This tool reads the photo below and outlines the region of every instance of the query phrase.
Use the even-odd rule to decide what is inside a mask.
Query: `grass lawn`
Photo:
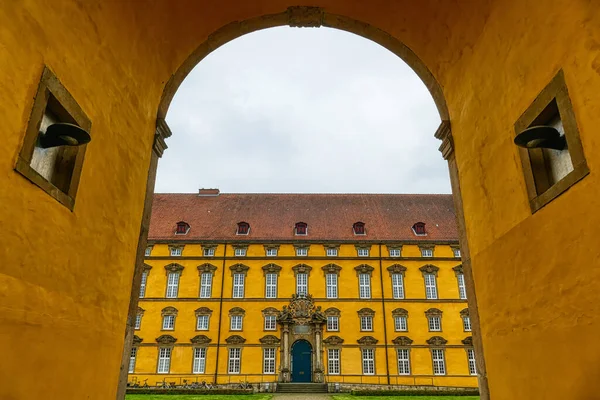
[[[340,395],[334,395],[331,397],[335,400],[480,400],[479,396],[362,396]]]
[[[166,395],[128,394],[126,396],[126,400],[235,400],[239,399],[248,400],[268,400],[272,398],[271,394],[240,395]]]

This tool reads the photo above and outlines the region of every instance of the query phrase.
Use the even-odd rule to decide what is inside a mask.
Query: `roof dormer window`
[[[179,235],[183,235],[187,234],[190,228],[190,225],[183,221],[181,221],[176,224],[176,230],[175,234]]]
[[[307,224],[303,222],[299,222],[295,224],[295,235],[307,235]]]
[[[237,231],[236,234],[239,235],[248,235],[249,233],[250,227],[248,223],[246,222],[239,222],[237,227]]]
[[[412,228],[415,235],[427,235],[427,233],[425,227],[425,223],[421,222],[418,222],[414,224]]]
[[[357,222],[353,224],[353,231],[355,235],[365,235],[366,233],[365,228],[365,224],[362,222]]]

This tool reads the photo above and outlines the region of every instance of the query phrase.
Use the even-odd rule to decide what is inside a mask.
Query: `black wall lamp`
[[[39,147],[44,148],[49,148],[61,146],[79,146],[90,142],[91,138],[90,134],[82,128],[74,124],[66,123],[56,123],[49,126],[44,134],[39,134]]]
[[[564,136],[560,134],[558,130],[550,126],[533,126],[524,130],[515,137],[514,142],[517,146],[527,148],[547,148],[561,151],[565,149],[567,144]]]

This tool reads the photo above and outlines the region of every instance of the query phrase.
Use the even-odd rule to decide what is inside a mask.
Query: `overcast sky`
[[[282,27],[255,32],[234,40],[213,52],[197,66],[181,85],[170,107],[167,120],[174,134],[167,142],[169,147],[159,162],[156,192],[195,192],[200,188],[219,188],[221,192],[388,193],[450,193],[447,166],[437,149],[440,143],[433,136],[440,120],[430,94],[414,72],[398,57],[371,41],[339,30]]]

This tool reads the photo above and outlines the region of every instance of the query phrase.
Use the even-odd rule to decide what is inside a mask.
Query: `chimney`
[[[216,188],[212,189],[208,189],[202,188],[200,189],[199,190],[199,196],[217,196],[220,194],[220,190]]]

